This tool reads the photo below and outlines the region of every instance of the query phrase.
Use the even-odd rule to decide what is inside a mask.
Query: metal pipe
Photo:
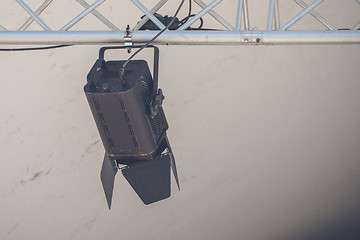
[[[337,30],[334,26],[319,14],[314,10],[310,11],[310,14],[325,26],[329,29],[332,30]],[[296,3],[305,9],[305,8],[309,6],[301,0],[294,0]]]
[[[268,15],[267,26],[267,30],[270,31],[272,30],[272,28],[274,16],[275,1],[273,0],[269,0],[269,10]]]
[[[224,0],[215,0],[212,2],[206,7],[198,13],[192,18],[179,28],[178,30],[184,30],[188,28],[192,24],[199,19],[206,13],[208,12],[222,1]]]
[[[115,31],[120,31],[120,29],[119,29],[107,19],[101,14],[98,11],[94,10],[91,13],[107,26],[112,30]],[[91,7],[90,6],[88,3],[83,0],[75,0],[84,7],[87,8]]]
[[[261,41],[263,44],[290,45],[311,44],[315,45],[324,44],[328,44],[332,45],[339,44],[339,45],[344,44],[360,44],[360,31],[358,32],[351,31],[345,30],[339,31],[276,31],[264,32]]]
[[[315,1],[307,7],[301,12],[292,19],[282,27],[281,26],[280,30],[285,30],[292,26],[294,24],[308,13],[312,10],[318,5],[325,0],[317,0]]]
[[[69,29],[78,22],[86,16],[97,7],[105,1],[106,0],[99,0],[94,3],[88,8],[81,13],[67,24],[59,30],[66,31]]]
[[[352,30],[358,30],[360,27],[360,21],[356,23],[351,29]]]
[[[208,13],[221,24],[229,30],[234,30],[234,27],[230,24],[224,19],[214,11],[210,9]],[[200,7],[204,9],[207,5],[203,2],[200,0],[194,0]]]
[[[0,30],[3,31],[7,31],[7,29],[1,25],[0,26]]]
[[[25,10],[26,11],[30,14],[35,21],[37,21],[40,26],[46,31],[51,31],[51,29],[36,15],[31,9],[28,5],[21,0],[16,0]]]
[[[133,29],[132,31],[134,31],[138,30],[150,19],[148,15],[145,15],[137,24]],[[150,11],[151,14],[155,14],[168,0],[162,0],[156,4]]]
[[[35,13],[38,17],[48,6],[53,0],[46,0],[35,12]],[[34,18],[30,17],[29,17],[25,23],[19,28],[19,31],[23,31],[27,29],[31,24],[34,20]]]
[[[275,3],[275,9],[274,16],[275,28],[276,30],[280,29],[280,16],[279,5],[278,0],[276,0]]]
[[[249,14],[248,13],[248,4],[247,0],[244,0],[243,12],[244,18],[245,30],[250,30]]]
[[[142,11],[153,21],[153,23],[157,25],[161,30],[165,28],[165,26],[150,12],[137,0],[132,0],[133,3]]]
[[[243,0],[238,0],[237,14],[236,17],[237,15],[236,20],[236,28],[234,29],[239,30],[241,29],[242,11],[243,13]]]
[[[360,31],[343,30],[339,31],[207,31],[166,31],[155,40],[154,44],[192,45],[250,45],[299,44],[360,44]],[[35,45],[66,44],[82,45],[105,44],[124,44],[125,31],[71,31],[67,32],[63,31],[33,31],[29,32],[7,31],[0,31],[0,44],[13,45]],[[156,35],[159,31],[136,31],[132,33],[132,42],[140,44],[146,42]]]

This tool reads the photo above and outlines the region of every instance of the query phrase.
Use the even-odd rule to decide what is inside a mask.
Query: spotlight
[[[109,208],[111,207],[112,198],[115,175],[119,169],[143,202],[148,204],[170,197],[170,168],[171,166],[178,188],[180,189],[174,157],[166,133],[168,126],[162,107],[164,96],[161,89],[158,89],[159,48],[149,45],[154,51],[153,79],[152,77],[147,62],[143,60],[136,60],[104,61],[105,50],[112,49],[129,49],[129,46],[111,47],[102,47],[99,52],[99,57],[87,76],[87,83],[84,88],[85,93],[105,149],[105,154],[100,176]],[[140,46],[131,46],[131,48],[140,48]]]

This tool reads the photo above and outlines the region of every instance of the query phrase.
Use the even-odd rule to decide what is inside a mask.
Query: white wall
[[[164,106],[170,127],[168,133],[176,158],[182,189],[178,193],[172,180],[172,197],[145,207],[120,173],[116,180],[112,209],[108,211],[99,176],[103,153],[103,148],[82,89],[88,72],[96,58],[99,46],[77,46],[61,49],[35,52],[9,53],[0,52],[1,91],[0,98],[0,239],[149,239],[244,239],[248,240],[291,239],[309,234],[313,236],[323,229],[332,234],[334,227],[344,227],[357,220],[360,201],[360,91],[360,46],[269,46],[265,47],[181,46],[161,46],[160,85],[166,96]],[[142,56],[151,57],[145,51]]]

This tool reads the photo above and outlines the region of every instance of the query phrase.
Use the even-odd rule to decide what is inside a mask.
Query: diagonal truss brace
[[[314,10],[311,10],[310,13],[312,16],[325,26],[330,30],[337,30],[334,26],[319,14]],[[301,0],[295,0],[295,2],[305,9],[309,6]]]
[[[90,12],[113,31],[120,31],[120,29],[119,29],[107,19],[97,11],[95,9]],[[92,6],[88,4],[88,3],[83,0],[75,0],[84,7],[86,8],[90,8]]]
[[[45,31],[50,31],[51,29],[40,19],[36,13],[32,11],[32,10],[25,2],[21,0],[17,0],[17,1],[31,16]]]
[[[234,30],[234,27],[224,19],[221,16],[211,9],[208,13],[216,20],[225,27],[229,30]],[[200,0],[194,0],[201,8],[205,9],[207,7],[205,3]]]
[[[49,5],[53,0],[46,0],[35,12],[35,13],[38,17]],[[19,31],[23,31],[27,29],[31,24],[34,20],[34,18],[33,17],[29,17],[27,21],[19,28]]]
[[[324,1],[325,0],[317,0],[315,1],[304,9],[304,10],[297,15],[282,27],[281,26],[280,30],[286,30],[293,25],[299,20],[304,17],[307,13],[311,12],[314,8]]]
[[[65,31],[69,30],[69,29],[82,19],[91,12],[97,7],[105,1],[106,0],[98,0],[90,6],[81,13],[71,21],[59,30]]]

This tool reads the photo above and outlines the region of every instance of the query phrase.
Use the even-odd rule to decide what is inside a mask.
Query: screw
[[[248,38],[245,38],[244,41],[245,42],[247,43],[249,41]]]
[[[259,38],[258,38],[256,39],[256,43],[258,43],[262,40]]]
[[[108,91],[110,87],[109,83],[105,83],[103,84],[102,85],[102,90],[104,91]]]

